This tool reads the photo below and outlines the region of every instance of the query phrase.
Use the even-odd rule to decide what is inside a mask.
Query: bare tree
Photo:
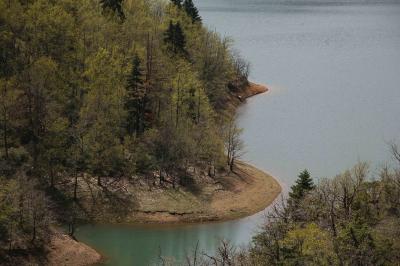
[[[228,122],[226,127],[225,130],[225,147],[227,155],[227,164],[229,165],[229,169],[233,172],[235,163],[243,154],[244,144],[242,140],[241,139],[241,135],[243,130],[237,126],[235,119],[235,117],[232,117]]]
[[[209,262],[208,261],[207,265],[224,266],[231,266],[235,265],[235,261],[236,249],[229,243],[230,242],[225,240],[221,240],[220,245],[217,250],[217,252],[215,256],[211,256],[207,254],[203,253],[204,256],[208,258]]]
[[[400,150],[398,146],[395,142],[391,142],[393,143],[390,143],[390,146],[391,152],[394,158],[400,163]]]

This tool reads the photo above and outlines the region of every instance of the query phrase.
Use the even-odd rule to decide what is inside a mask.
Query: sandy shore
[[[264,85],[251,82],[249,82],[248,86],[244,89],[239,92],[235,93],[232,93],[230,99],[229,103],[227,103],[229,109],[233,111],[231,112],[235,112],[238,107],[246,101],[246,99],[259,94],[264,93],[269,91],[268,87]]]
[[[183,186],[176,189],[169,187],[155,187],[151,184],[140,182],[134,182],[126,180],[113,180],[107,185],[114,193],[108,191],[105,196],[98,186],[95,178],[87,179],[80,184],[80,201],[86,210],[96,210],[91,215],[96,223],[135,224],[152,223],[156,224],[175,223],[196,223],[201,222],[230,220],[251,215],[265,209],[281,193],[281,188],[278,182],[271,176],[248,164],[241,162],[237,162],[234,172],[221,174],[213,178],[204,173],[188,186]],[[112,194],[118,195],[118,200],[108,196]],[[99,195],[99,197],[93,200],[92,195]],[[100,202],[95,207],[92,202]]]
[[[249,84],[246,88],[246,89],[239,93],[238,94],[237,96],[242,99],[244,99],[260,94],[268,91],[269,89],[264,85],[249,82]]]
[[[231,220],[252,215],[264,209],[271,204],[280,193],[281,188],[278,182],[271,176],[248,164],[242,162],[238,162],[234,173],[217,178],[213,183],[203,184],[201,189],[195,192],[182,190],[176,191],[157,191],[147,192],[139,198],[140,207],[124,220],[129,223],[195,223],[199,222]]]

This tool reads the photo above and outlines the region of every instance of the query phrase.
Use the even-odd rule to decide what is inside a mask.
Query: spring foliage
[[[197,10],[192,1],[170,3],[163,1],[129,0],[0,0],[0,174],[2,178],[0,218],[1,243],[18,247],[12,232],[28,232],[33,240],[45,238],[40,235],[43,228],[35,219],[49,208],[43,191],[60,202],[67,213],[76,213],[70,206],[79,206],[77,192],[78,178],[88,175],[95,177],[104,189],[109,178],[147,177],[151,180],[159,179],[159,183],[172,182],[174,187],[182,183],[189,166],[207,170],[225,166],[223,130],[227,115],[226,104],[230,97],[228,84],[236,79],[235,64],[237,60],[230,50],[229,41],[203,27]],[[14,202],[25,202],[23,198],[14,201],[7,196],[18,185],[28,186],[36,205],[28,208],[21,216],[17,211],[22,209]],[[13,217],[20,217],[21,223],[13,224]],[[22,175],[30,182],[20,182]],[[31,229],[33,221],[35,230]]]

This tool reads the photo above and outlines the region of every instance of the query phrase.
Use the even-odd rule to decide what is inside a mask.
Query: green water
[[[217,247],[221,239],[228,239],[237,245],[247,245],[249,241],[249,237],[254,234],[257,224],[263,222],[263,215],[259,214],[254,216],[232,222],[218,223],[213,224],[170,226],[109,226],[105,225],[87,226],[80,227],[77,232],[77,235],[80,240],[94,247],[106,257],[106,265],[153,265],[158,262],[157,259],[161,254],[164,257],[174,257],[176,262],[182,261],[188,254],[192,254],[198,241],[199,245],[198,250],[209,254],[213,254]]]
[[[308,168],[315,177],[332,176],[360,160],[375,162],[372,169],[389,158],[386,142],[398,138],[400,126],[394,118],[400,116],[400,5],[398,1],[329,0],[197,0],[197,4],[205,24],[224,35],[232,36],[235,41],[235,46],[251,63],[252,69],[251,80],[270,85],[271,93],[252,98],[240,110],[240,124],[245,130],[243,135],[247,152],[244,159],[277,177],[283,185],[290,186],[300,170]],[[77,232],[78,238],[94,247],[107,257],[107,265],[150,265],[159,255],[175,257],[180,260],[199,242],[200,250],[209,253],[214,252],[221,238],[228,239],[235,245],[247,245],[263,220],[263,213],[235,221],[216,224],[166,227],[83,226]]]

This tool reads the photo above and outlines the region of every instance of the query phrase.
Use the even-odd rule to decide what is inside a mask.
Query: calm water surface
[[[332,176],[360,160],[373,162],[372,172],[382,163],[390,159],[386,143],[400,138],[400,2],[296,0],[289,1],[237,0],[197,0],[197,4],[205,23],[225,36],[231,36],[236,41],[234,46],[252,65],[252,80],[269,85],[270,93],[251,98],[240,110],[240,125],[245,128],[244,137],[247,152],[244,159],[276,176],[286,188],[291,185],[297,174],[302,168],[308,168],[315,177]],[[108,257],[107,265],[152,265],[160,252],[164,256],[173,256],[181,260],[199,241],[199,249],[211,253],[217,247],[219,239],[225,238],[237,245],[247,245],[263,218],[263,213],[240,220],[216,224],[164,227],[87,226],[79,228],[78,238],[96,248]]]

